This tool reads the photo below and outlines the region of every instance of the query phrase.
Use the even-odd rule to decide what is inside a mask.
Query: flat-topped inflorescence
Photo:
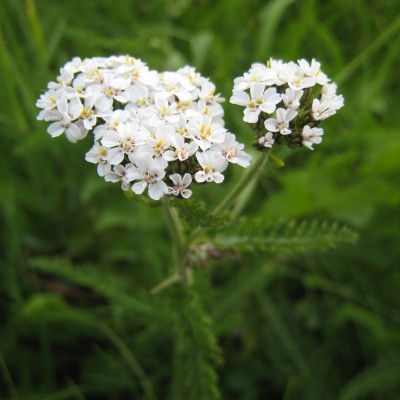
[[[313,59],[310,63],[303,59],[296,63],[292,62],[286,63],[280,60],[270,59],[267,64],[255,63],[251,66],[250,70],[234,80],[234,87],[230,102],[245,108],[243,120],[248,123],[257,134],[253,144],[258,150],[265,151],[276,145],[285,144],[292,148],[303,146],[313,150],[313,145],[322,142],[323,129],[318,127],[321,122],[336,113],[344,104],[343,96],[336,94],[337,87],[335,83],[329,83],[330,79],[320,70],[320,63]]]
[[[85,156],[86,160],[97,165],[97,173],[107,181],[120,182],[123,190],[130,190],[141,195],[147,188],[150,198],[157,200],[166,195],[188,198],[192,195],[191,182],[204,183],[212,182],[221,183],[224,179],[223,173],[230,162],[247,168],[252,157],[244,151],[244,145],[237,142],[235,136],[224,127],[224,112],[220,103],[225,100],[215,93],[215,85],[208,79],[200,75],[193,67],[185,66],[177,71],[160,73],[150,69],[143,61],[129,56],[112,56],[107,58],[99,57],[85,59],[75,58],[62,68],[56,82],[49,82],[47,91],[41,95],[36,104],[41,110],[37,119],[49,122],[48,132],[53,138],[64,134],[69,141],[74,143],[85,138],[89,132],[93,134],[94,144]]]

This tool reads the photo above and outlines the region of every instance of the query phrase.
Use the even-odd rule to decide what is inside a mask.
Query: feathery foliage
[[[314,220],[295,221],[271,223],[261,226],[259,221],[245,220],[229,232],[229,236],[223,233],[216,236],[212,243],[218,248],[231,248],[240,251],[267,252],[271,253],[278,252],[286,253],[291,251],[320,250],[346,243],[354,244],[358,235],[346,226],[340,226],[337,222],[330,223],[325,221],[321,222]]]
[[[223,226],[227,223],[227,219],[219,216],[212,215],[210,212],[206,211],[205,207],[203,203],[199,201],[191,199],[182,201],[183,200],[172,199],[171,204],[177,207],[179,211],[181,217],[192,227],[215,228]]]
[[[215,400],[220,399],[220,391],[218,387],[218,377],[216,368],[221,362],[221,352],[217,343],[211,320],[201,303],[199,296],[194,287],[178,290],[179,299],[176,304],[178,308],[175,324],[174,374],[174,378],[171,398],[179,400],[188,399],[198,400],[205,399]]]

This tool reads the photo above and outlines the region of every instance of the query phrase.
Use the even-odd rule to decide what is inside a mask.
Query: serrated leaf
[[[211,228],[217,228],[224,225],[229,221],[225,218],[216,216],[206,211],[202,202],[194,200],[187,200],[171,199],[171,205],[177,208],[181,217],[190,225],[194,227]]]
[[[234,233],[229,235],[218,235],[214,238],[213,243],[217,248],[232,248],[241,252],[252,251],[278,252],[303,251],[313,249],[323,249],[335,246],[339,244],[354,243],[357,238],[357,234],[348,227],[339,225],[335,222],[320,222],[315,220],[305,221],[294,221],[270,223],[268,226],[260,226],[259,221],[252,221],[246,220],[236,228]]]
[[[189,399],[196,400],[208,399],[215,400],[221,399],[217,382],[218,378],[216,367],[221,364],[221,352],[212,325],[212,321],[203,306],[199,295],[192,286],[179,292],[179,304],[176,323],[176,337],[175,352],[176,366],[172,391],[174,399],[179,400]]]

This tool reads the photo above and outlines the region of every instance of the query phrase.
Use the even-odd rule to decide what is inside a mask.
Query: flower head
[[[216,92],[216,86],[192,67],[186,66],[176,71],[159,72],[150,69],[142,60],[129,56],[111,56],[83,59],[75,58],[62,68],[56,82],[49,82],[47,91],[40,96],[35,105],[41,109],[37,118],[51,123],[47,130],[53,138],[64,134],[70,142],[77,142],[92,133],[93,145],[84,158],[97,166],[97,173],[109,182],[119,182],[123,190],[131,190],[138,195],[147,192],[151,199],[157,200],[166,195],[188,198],[193,193],[189,187],[192,183],[223,182],[223,172],[230,162],[247,168],[251,158],[244,150],[244,145],[237,142],[234,134],[228,132],[224,126],[223,109],[220,103],[225,100]],[[272,110],[280,99],[275,89],[262,90],[261,102],[257,107],[261,110]],[[258,100],[258,89],[254,86],[253,91]],[[261,76],[263,89],[265,79]]]
[[[304,59],[286,63],[280,60],[271,59],[265,64],[256,63],[251,66],[250,70],[234,80],[234,88],[229,102],[244,107],[243,120],[250,124],[251,128],[256,131],[256,137],[253,144],[259,151],[265,151],[275,146],[285,144],[292,148],[303,146],[313,150],[312,146],[322,141],[322,129],[317,127],[320,122],[333,115],[344,105],[343,95],[336,95],[337,85],[329,82],[329,78],[322,72],[320,63],[313,58],[310,63]]]

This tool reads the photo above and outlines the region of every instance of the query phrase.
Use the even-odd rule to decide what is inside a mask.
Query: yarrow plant
[[[271,150],[281,144],[293,148],[304,147],[311,149],[322,141],[323,129],[319,126],[325,119],[335,114],[344,104],[343,96],[336,94],[337,86],[322,72],[320,63],[313,59],[310,63],[302,58],[297,63],[271,59],[265,64],[256,63],[242,76],[235,79],[230,102],[244,107],[243,119],[256,133],[252,146],[262,152],[250,166],[252,157],[244,151],[244,147],[224,125],[223,99],[216,91],[215,85],[188,65],[176,71],[159,72],[152,70],[142,61],[130,56],[111,56],[107,58],[73,59],[62,68],[56,82],[49,82],[47,91],[41,95],[36,104],[41,110],[37,119],[49,122],[48,132],[53,138],[64,134],[69,141],[74,143],[91,134],[94,142],[85,158],[89,162],[97,165],[97,173],[108,182],[119,182],[124,191],[132,190],[137,196],[147,192],[151,199],[158,200],[165,196],[187,199],[192,196],[193,184],[220,183],[224,181],[224,173],[231,162],[247,169],[211,213],[194,202],[162,202],[173,242],[174,255],[177,272],[156,288],[155,293],[177,280],[189,281],[187,270],[194,265],[201,265],[208,254],[220,255],[220,247],[232,243],[254,246],[263,242],[255,232],[226,239],[204,235],[199,239],[196,235],[203,229],[225,226],[227,219],[222,215],[229,211],[232,219],[238,216],[252,190],[250,184],[256,180],[270,155],[277,161]],[[195,229],[186,233],[179,217],[183,218]],[[205,236],[214,243],[201,243]],[[234,227],[228,225],[228,231],[234,231]]]
[[[83,140],[90,134],[93,141],[85,159],[96,165],[98,174],[107,181],[119,183],[124,191],[132,191],[138,195],[146,194],[162,206],[171,238],[172,263],[166,262],[166,269],[172,266],[170,275],[152,288],[149,293],[157,294],[177,282],[182,282],[173,302],[168,302],[179,317],[176,322],[177,363],[186,367],[177,376],[187,375],[181,398],[191,398],[219,399],[216,367],[220,361],[218,341],[211,326],[211,320],[203,308],[199,288],[192,284],[194,266],[208,266],[210,261],[249,252],[295,251],[354,241],[354,233],[335,224],[303,221],[274,222],[261,215],[238,217],[256,186],[251,184],[256,181],[269,157],[278,160],[271,150],[282,144],[292,148],[305,147],[311,149],[322,140],[323,131],[319,124],[343,106],[343,97],[336,94],[336,87],[321,70],[319,62],[302,60],[287,63],[271,59],[266,65],[256,63],[241,77],[235,79],[231,103],[244,107],[243,119],[256,133],[252,145],[260,152],[251,164],[252,158],[224,124],[223,98],[216,91],[215,85],[192,67],[186,66],[176,71],[159,72],[152,70],[142,61],[130,56],[113,56],[105,58],[73,59],[62,68],[56,82],[49,82],[47,91],[35,103],[41,110],[37,119],[49,122],[48,132],[53,138],[63,134],[72,143]],[[224,181],[224,173],[231,162],[247,169],[211,212],[198,201],[190,200],[195,184],[220,183]]]
[[[191,183],[221,183],[224,179],[223,173],[231,162],[245,168],[250,165],[251,157],[244,150],[244,145],[236,141],[236,137],[224,127],[224,112],[220,103],[225,101],[219,94],[215,94],[215,85],[208,79],[202,76],[192,67],[186,66],[175,72],[159,72],[152,70],[142,61],[130,56],[113,56],[106,58],[97,57],[85,59],[75,58],[62,68],[56,82],[49,82],[47,91],[41,95],[36,104],[41,110],[37,119],[49,122],[48,132],[53,138],[64,134],[70,142],[75,143],[85,138],[90,132],[93,136],[93,145],[86,155],[86,161],[97,165],[97,173],[108,182],[120,182],[122,190],[131,190],[136,194],[142,194],[147,189],[149,197],[157,201],[165,195],[189,198],[192,194]]]
[[[313,145],[321,143],[324,131],[319,126],[322,121],[335,114],[344,104],[343,96],[336,94],[337,87],[335,83],[329,83],[330,79],[321,70],[321,64],[312,58],[311,63],[301,58],[297,63],[271,59],[266,64],[256,63],[252,64],[250,70],[234,80],[233,94],[230,99],[231,103],[245,107],[243,120],[249,124],[256,134],[253,144],[258,150],[265,151],[278,145],[285,144],[291,148],[304,147],[313,150]]]

